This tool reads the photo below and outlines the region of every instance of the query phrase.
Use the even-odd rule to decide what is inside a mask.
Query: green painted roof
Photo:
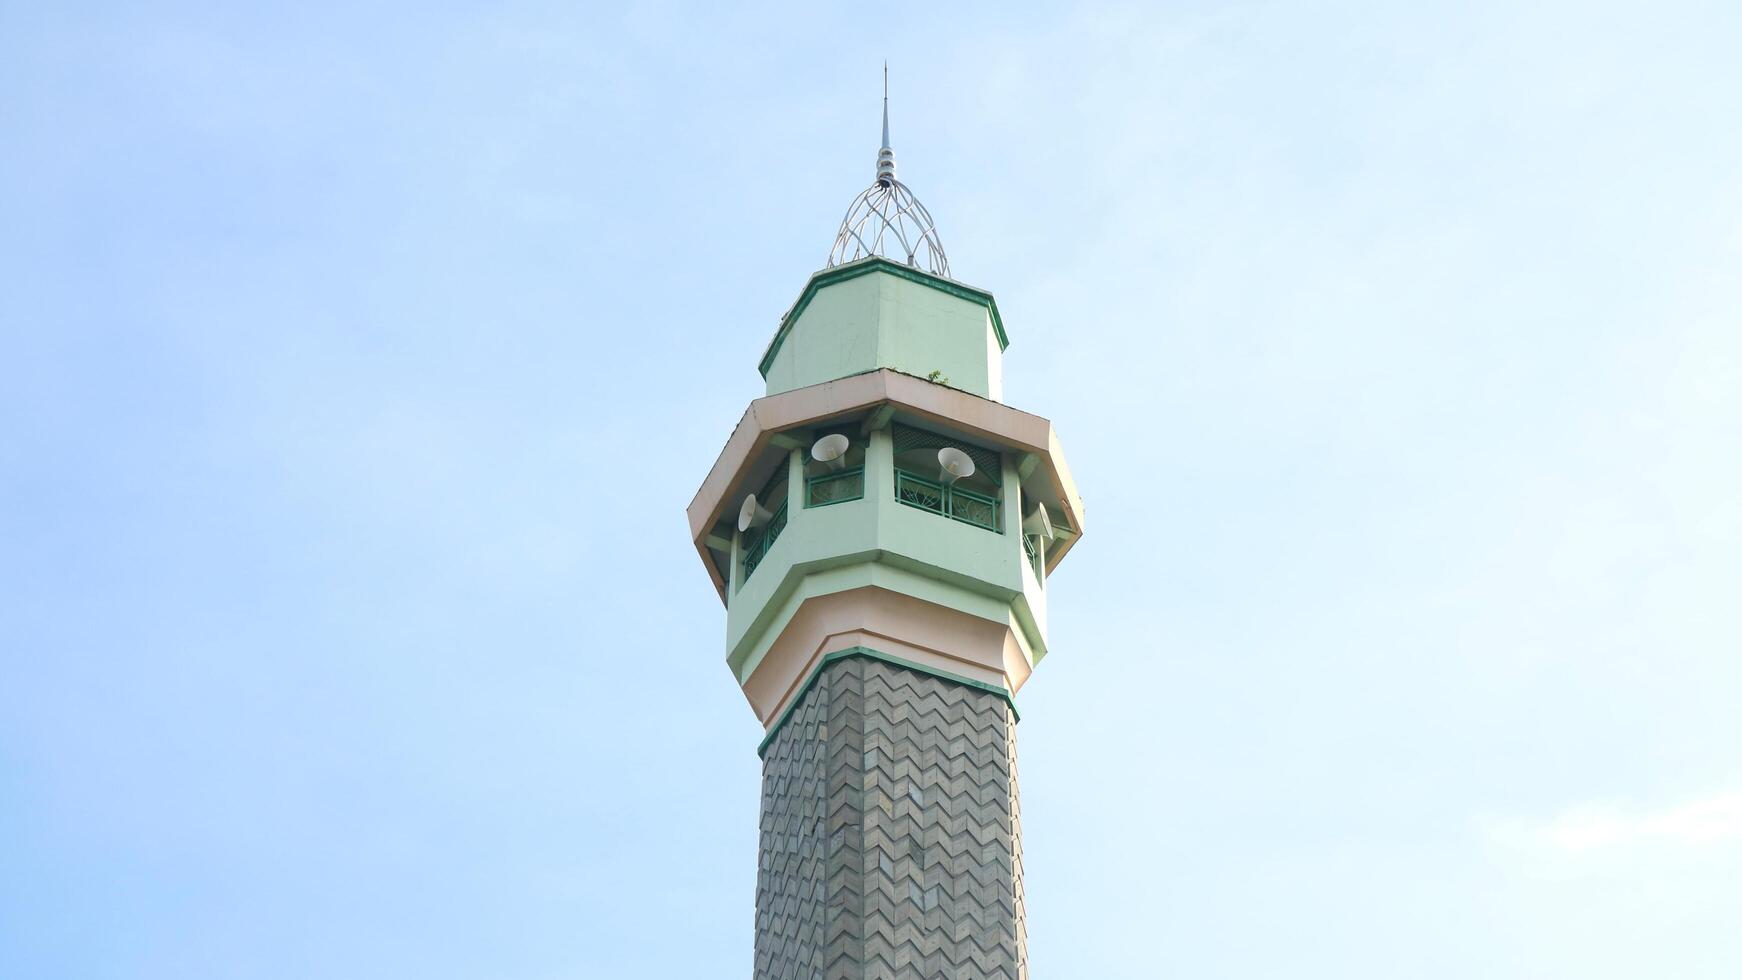
[[[766,377],[783,342],[818,291],[825,287],[877,272],[889,274],[983,306],[988,310],[1001,351],[1007,348],[1008,340],[993,296],[988,292],[947,279],[874,255],[856,262],[821,271],[812,276],[798,299],[784,316],[759,365],[759,372]]]

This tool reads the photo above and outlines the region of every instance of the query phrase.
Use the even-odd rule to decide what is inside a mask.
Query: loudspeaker
[[[838,471],[845,467],[845,456],[850,446],[849,438],[845,434],[835,433],[816,440],[810,451],[811,457],[818,462],[826,464],[831,470]]]
[[[967,453],[960,449],[952,447],[947,447],[939,450],[937,456],[940,467],[940,482],[951,485],[958,480],[974,475],[975,465]]]
[[[756,495],[753,493],[746,496],[739,511],[737,526],[740,532],[745,532],[754,527],[761,527],[772,519],[773,514],[758,504]]]
[[[1034,509],[1028,516],[1023,519],[1022,526],[1023,533],[1028,536],[1042,538],[1049,542],[1055,539],[1055,532],[1047,509],[1042,502],[1037,501]]]

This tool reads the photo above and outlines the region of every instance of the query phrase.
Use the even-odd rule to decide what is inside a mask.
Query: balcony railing
[[[988,530],[1002,534],[1000,502],[997,498],[956,487],[897,468],[895,472],[896,499],[903,504],[925,510]]]
[[[787,507],[784,501],[767,523],[745,544],[743,554],[743,578],[746,582],[761,562],[787,524]]]
[[[864,494],[864,467],[857,467],[852,469],[829,473],[807,478],[806,485],[806,507],[818,507],[861,499]]]
[[[1037,580],[1044,580],[1044,571],[1039,551],[1032,536],[1024,532],[1021,537],[1025,554]]]

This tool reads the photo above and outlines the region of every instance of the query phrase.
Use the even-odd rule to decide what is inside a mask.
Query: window
[[[786,526],[787,520],[787,507],[784,501],[767,523],[760,528],[754,529],[746,534],[743,555],[743,580],[748,580]]]
[[[864,495],[864,466],[806,477],[806,507],[815,507],[861,499]]]
[[[890,427],[895,460],[895,493],[897,502],[1002,534],[1002,459],[997,452],[975,445],[958,437],[898,423]],[[938,451],[946,448],[962,450],[974,464],[973,473],[959,480],[946,482],[938,464]]]
[[[757,495],[759,505],[772,511],[768,520],[759,527],[754,527],[742,533],[741,540],[743,573],[740,586],[749,579],[785,528],[788,515],[786,494],[789,466],[783,460]]]
[[[865,440],[853,425],[817,430],[810,452],[805,455],[805,507],[816,507],[862,499],[864,495]],[[825,445],[831,440],[843,448],[839,455],[825,461],[816,460],[814,454],[818,446]]]

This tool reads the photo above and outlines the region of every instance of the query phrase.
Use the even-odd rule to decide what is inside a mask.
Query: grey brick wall
[[[869,658],[853,657],[827,665],[765,751],[755,941],[755,980],[1027,980],[1013,711],[995,694]]]

